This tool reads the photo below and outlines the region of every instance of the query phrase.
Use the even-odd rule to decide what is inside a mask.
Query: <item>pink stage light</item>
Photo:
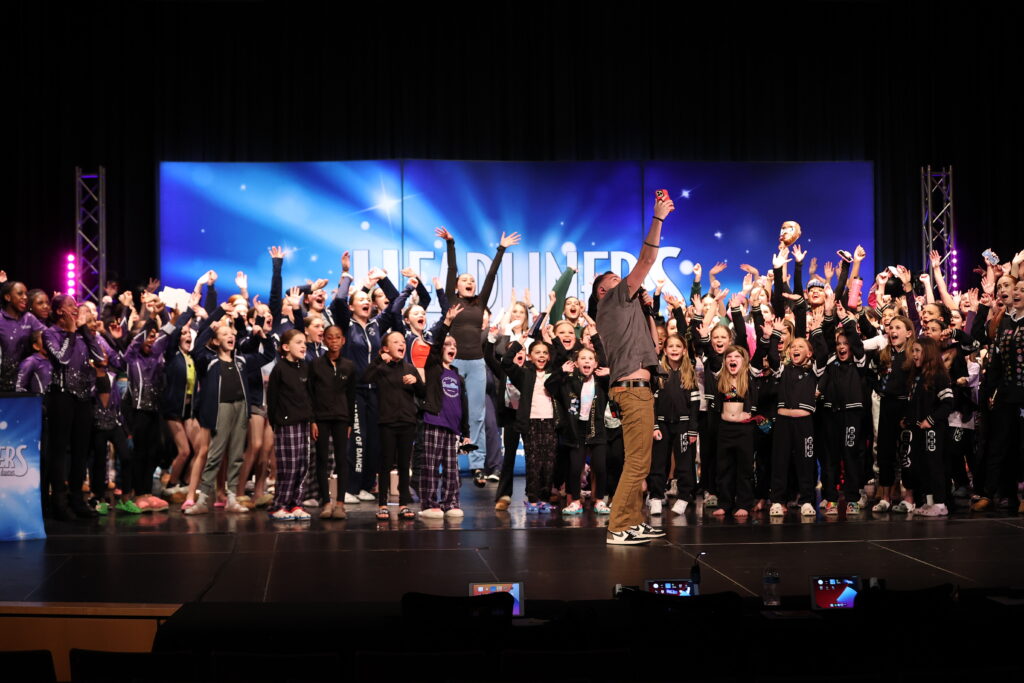
[[[69,253],[65,255],[66,273],[66,284],[67,286],[66,293],[71,296],[75,296],[77,289],[76,262],[76,257],[74,253]]]

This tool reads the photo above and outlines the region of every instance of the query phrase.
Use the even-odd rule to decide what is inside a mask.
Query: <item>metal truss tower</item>
[[[921,204],[922,226],[921,230],[923,271],[930,271],[929,252],[936,249],[941,257],[941,271],[951,291],[958,290],[956,267],[954,195],[953,190],[953,166],[934,168],[929,165],[921,168]]]
[[[101,166],[93,173],[85,173],[77,166],[75,170],[75,195],[76,201],[75,238],[75,253],[79,271],[78,296],[82,301],[90,300],[99,305],[103,295],[103,290],[107,277],[106,242],[106,187],[105,168]]]

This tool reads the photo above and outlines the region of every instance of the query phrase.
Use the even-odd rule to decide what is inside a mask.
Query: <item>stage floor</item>
[[[892,514],[802,520],[792,512],[779,524],[762,514],[742,523],[697,517],[691,509],[685,518],[664,516],[668,538],[645,547],[607,547],[604,542],[606,520],[590,513],[574,518],[526,515],[521,503],[523,479],[516,478],[516,503],[508,514],[493,511],[494,484],[478,490],[467,478],[461,491],[466,517],[459,522],[424,520],[378,524],[374,505],[351,506],[348,521],[274,523],[262,512],[241,515],[218,512],[202,517],[187,517],[178,512],[47,524],[48,540],[0,543],[0,602],[111,602],[179,604],[192,601],[301,602],[397,601],[407,590],[461,596],[473,581],[524,581],[526,598],[568,600],[609,598],[614,584],[638,585],[648,578],[687,578],[696,552],[705,551],[704,592],[734,591],[743,596],[760,595],[762,569],[770,565],[780,569],[783,594],[807,594],[807,577],[818,573],[886,577],[891,588],[910,589],[950,582],[972,588],[1024,585],[1024,518],[1000,513],[957,515],[948,520],[927,520]]]

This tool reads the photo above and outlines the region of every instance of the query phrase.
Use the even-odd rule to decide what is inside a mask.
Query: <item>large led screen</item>
[[[695,262],[708,269],[718,260],[730,265],[718,278],[734,292],[741,288],[741,262],[767,272],[782,221],[798,220],[803,227],[802,245],[822,263],[836,260],[835,250],[864,245],[869,255],[862,272],[872,275],[873,211],[872,166],[867,162],[816,163],[580,162],[487,162],[395,160],[383,161],[276,163],[220,163],[164,162],[160,169],[160,213],[161,279],[168,285],[190,289],[198,276],[210,268],[219,272],[222,292],[233,292],[232,278],[239,269],[249,274],[250,292],[267,295],[271,265],[266,248],[278,244],[289,250],[284,270],[286,286],[322,277],[337,282],[341,252],[351,250],[356,278],[375,265],[386,269],[398,285],[400,268],[410,266],[427,280],[445,275],[445,248],[433,231],[443,225],[456,237],[458,270],[484,277],[502,232],[521,232],[524,241],[507,254],[491,302],[496,311],[505,307],[513,287],[520,296],[526,287],[543,310],[547,292],[566,266],[579,269],[569,292],[587,296],[594,275],[609,270],[625,274],[634,263],[650,218],[654,190],[664,188],[672,194],[678,210],[666,221],[659,260],[648,284],[664,277],[669,293],[689,291]]]

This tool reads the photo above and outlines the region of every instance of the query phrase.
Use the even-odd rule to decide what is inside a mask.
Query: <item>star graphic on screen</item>
[[[371,211],[383,211],[388,222],[389,227],[394,228],[392,212],[406,199],[416,196],[417,195],[405,195],[400,198],[391,197],[388,193],[385,184],[384,176],[380,176],[380,190],[377,196],[375,204],[359,211],[355,212],[356,214]],[[363,230],[368,230],[370,225],[367,221],[363,221],[359,227]]]
[[[717,239],[721,240],[724,234],[720,231],[715,231],[717,232],[713,233],[714,237]]]
[[[680,194],[681,198],[685,199],[689,199],[691,195],[691,190],[687,189],[683,189]]]

